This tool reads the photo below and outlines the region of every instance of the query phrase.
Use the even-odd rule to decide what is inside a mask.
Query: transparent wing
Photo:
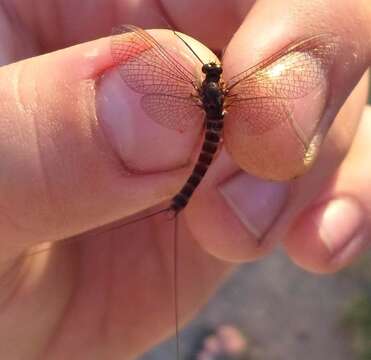
[[[244,126],[248,136],[252,130],[251,135],[256,135],[256,129],[260,129],[261,133],[271,130],[288,119],[283,116],[282,109],[287,109],[293,107],[296,99],[302,98],[312,92],[324,82],[337,49],[337,44],[333,35],[321,34],[291,44],[261,62],[255,66],[231,78],[227,86],[227,96],[226,107],[229,114],[230,121],[239,121],[252,122],[248,126]],[[257,114],[264,114],[269,117],[269,119]]]
[[[326,92],[320,92],[327,87],[326,79],[338,48],[337,42],[333,35],[321,34],[291,44],[249,69],[231,78],[227,86],[225,132],[224,136],[227,149],[242,168],[261,177],[280,180],[294,177],[304,172],[312,162],[318,150],[318,146],[312,147],[313,138],[320,139],[317,134],[325,128],[321,122],[321,114],[326,102]],[[303,109],[300,99],[313,93],[324,95],[317,98],[318,109]],[[302,121],[305,117],[305,111],[313,111],[309,121]]]
[[[196,126],[203,118],[203,111],[190,96],[188,98],[184,97],[178,97],[173,95],[155,94],[149,94],[143,96],[141,100],[142,107],[145,111],[153,120],[167,128],[177,130],[182,132],[193,126]]]
[[[236,100],[247,99],[254,97],[278,97],[288,99],[293,99],[303,97],[324,81],[326,74],[329,70],[338,47],[336,37],[331,34],[319,34],[290,44],[266,59],[254,66],[238,74],[230,79],[227,86],[230,95],[234,95]]]
[[[254,136],[261,135],[268,131],[278,124],[290,119],[291,115],[291,109],[288,103],[276,98],[252,98],[248,100],[235,101],[231,107],[229,107],[227,121],[230,120],[237,123],[235,127],[236,131],[241,132],[246,136]]]
[[[197,80],[193,74],[187,69],[169,52],[160,44],[146,31],[132,25],[124,25],[114,30],[111,42],[111,51],[114,62],[118,67],[121,77],[130,88],[139,93],[145,94],[152,93],[160,93],[188,97],[195,92]]]
[[[310,162],[306,160],[309,147],[309,143],[294,121],[294,114],[292,104],[276,98],[257,98],[244,101],[230,108],[225,117],[224,138],[226,148],[236,163],[243,169],[254,175],[271,180],[288,180],[305,172]]]

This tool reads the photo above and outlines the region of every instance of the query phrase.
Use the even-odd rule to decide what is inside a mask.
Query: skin
[[[112,63],[109,38],[104,38],[119,23],[132,23],[151,28],[164,27],[154,17],[144,14],[159,14],[183,32],[195,37],[217,52],[227,47],[224,65],[226,77],[250,66],[292,40],[320,30],[341,35],[342,57],[337,59],[335,75],[327,79],[333,88],[332,100],[325,112],[330,120],[336,117],[313,168],[297,180],[289,182],[289,195],[274,217],[266,207],[259,216],[273,219],[259,237],[242,219],[246,214],[233,210],[222,195],[224,184],[238,197],[250,197],[248,183],[261,184],[259,180],[242,173],[226,152],[222,151],[187,209],[179,218],[180,275],[179,280],[180,318],[185,322],[204,303],[237,262],[250,261],[267,254],[280,239],[288,254],[297,264],[310,271],[321,273],[337,271],[350,263],[369,246],[371,203],[371,173],[368,157],[371,134],[371,110],[366,107],[367,79],[364,74],[371,61],[371,9],[369,1],[321,0],[306,2],[294,0],[229,1],[215,8],[210,1],[164,1],[161,8],[157,2],[88,1],[36,2],[22,0],[4,3],[0,8],[1,64],[10,64],[0,68],[0,148],[1,158],[0,191],[1,195],[0,222],[2,236],[0,240],[0,350],[2,358],[11,359],[111,359],[134,358],[174,332],[174,322],[172,305],[173,238],[174,224],[159,216],[115,230],[93,235],[76,235],[159,204],[177,191],[189,174],[190,164],[199,136],[199,129],[169,138],[169,131],[145,121],[142,126],[157,139],[160,147],[167,145],[172,151],[158,152],[144,146],[127,153],[128,131],[118,132],[123,138],[113,140],[107,129],[107,114],[101,104],[106,95],[109,105],[116,93],[108,85]],[[73,242],[33,256],[20,254],[43,241],[54,242],[75,236]],[[128,174],[128,163],[139,163],[142,173]],[[131,104],[118,110],[128,118]],[[332,221],[338,224],[334,233],[328,225]],[[360,224],[355,231],[349,230],[356,220]],[[233,62],[241,53],[246,54],[239,62]],[[344,211],[344,200],[352,205]]]

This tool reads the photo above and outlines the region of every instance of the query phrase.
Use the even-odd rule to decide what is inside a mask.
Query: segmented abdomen
[[[180,212],[188,203],[193,193],[205,175],[212,161],[220,143],[221,133],[223,126],[223,118],[218,119],[206,119],[206,129],[202,149],[192,173],[181,190],[172,198],[170,208],[176,214]]]

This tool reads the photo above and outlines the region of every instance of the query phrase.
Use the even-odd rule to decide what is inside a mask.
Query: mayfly
[[[204,62],[181,35],[174,31],[174,35],[183,43],[199,64],[203,77],[199,78],[192,71],[181,64],[172,53],[163,46],[147,31],[132,25],[126,25],[118,29],[112,40],[112,54],[113,60],[125,84],[132,90],[141,95],[140,104],[147,116],[159,124],[173,130],[183,132],[202,122],[204,130],[203,141],[198,158],[190,175],[182,188],[172,197],[169,207],[164,210],[176,215],[186,207],[193,193],[204,177],[220,146],[223,133],[227,149],[233,156],[236,149],[239,154],[249,153],[250,142],[263,144],[264,135],[277,128],[284,126],[302,151],[299,156],[303,161],[297,168],[293,167],[292,173],[283,175],[273,171],[268,176],[278,180],[296,176],[303,172],[313,160],[315,150],[311,146],[320,125],[314,121],[310,136],[305,136],[299,124],[295,123],[293,112],[296,100],[305,96],[321,85],[333,61],[336,44],[329,34],[316,35],[295,41],[256,65],[232,77],[226,83],[222,77],[223,69],[221,63],[215,61]],[[250,154],[250,170],[254,172],[254,163],[259,162],[259,154]],[[179,344],[177,344],[177,359],[179,356]],[[178,342],[178,324],[176,320]],[[175,303],[176,314],[178,309]]]
[[[249,159],[248,170],[260,176],[256,164],[263,159],[258,150],[264,151],[264,138],[275,129],[285,128],[293,141],[299,143],[300,153],[297,157],[303,161],[287,174],[272,171],[266,176],[277,180],[297,176],[305,170],[313,159],[312,139],[316,136],[320,123],[320,118],[312,123],[311,136],[304,136],[299,124],[295,123],[294,108],[297,100],[306,96],[322,85],[326,74],[330,70],[336,48],[332,35],[320,34],[295,41],[252,67],[239,73],[224,81],[222,64],[216,61],[204,62],[178,32],[173,34],[183,43],[190,55],[198,61],[203,75],[199,77],[191,70],[180,63],[174,55],[148,32],[135,26],[129,25],[118,28],[112,37],[111,50],[113,62],[126,85],[141,96],[140,105],[149,118],[168,129],[184,132],[200,123],[204,128],[202,148],[192,172],[182,188],[172,198],[168,207],[149,216],[168,211],[176,217],[187,205],[197,187],[201,182],[220,147],[222,137],[227,149],[238,164],[241,153]],[[177,303],[174,308],[177,314]]]
[[[256,65],[234,76],[224,83],[222,76],[223,69],[221,64],[214,61],[207,63],[203,62],[189,44],[177,32],[173,32],[187,47],[189,51],[199,62],[204,78],[200,79],[191,71],[184,66],[148,32],[132,25],[122,26],[112,40],[112,56],[122,78],[128,87],[142,95],[141,100],[142,109],[152,120],[170,129],[183,132],[202,122],[205,130],[202,148],[192,172],[182,189],[172,198],[169,209],[176,214],[183,209],[206,173],[219,147],[223,135],[226,147],[238,163],[241,153],[249,158],[248,171],[260,175],[257,164],[265,159],[257,152],[251,154],[251,149],[257,142],[263,148],[265,136],[278,128],[288,129],[287,134],[293,138],[299,145],[301,164],[294,164],[290,172],[285,174],[272,171],[262,175],[273,180],[286,180],[302,174],[313,160],[317,151],[312,146],[318,132],[320,116],[307,134],[295,120],[293,116],[295,101],[307,95],[323,84],[326,73],[330,70],[336,48],[336,43],[330,34],[322,34],[295,41]]]

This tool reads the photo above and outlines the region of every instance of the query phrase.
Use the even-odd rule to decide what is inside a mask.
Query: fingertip
[[[320,153],[321,147],[338,111],[368,66],[369,60],[365,54],[365,48],[369,46],[361,26],[350,31],[346,26],[349,8],[341,2],[336,4],[337,15],[333,17],[326,2],[314,5],[309,2],[288,1],[284,8],[279,1],[274,3],[264,0],[257,2],[229,44],[223,59],[225,78],[233,83],[248,75],[248,81],[238,89],[238,84],[234,87],[234,92],[242,91],[241,97],[249,100],[249,97],[268,97],[268,103],[255,105],[251,100],[249,110],[236,110],[230,105],[229,114],[231,121],[226,120],[226,143],[233,156],[243,169],[263,178],[286,180],[301,176],[311,168]],[[245,142],[246,134],[255,131],[249,142]],[[244,125],[240,118],[251,119],[251,123]],[[303,16],[300,10],[305,14],[312,13],[315,18]],[[353,11],[360,11],[356,4]],[[304,47],[296,46],[301,43],[306,43]]]
[[[237,171],[226,152],[222,151],[220,156],[210,168],[204,181],[200,186],[200,191],[196,191],[185,211],[186,218],[192,233],[195,238],[206,251],[222,260],[235,262],[252,261],[268,253],[275,245],[274,241],[266,241],[265,236],[275,223],[287,201],[289,194],[289,184],[261,180],[241,171]]]
[[[97,117],[108,139],[128,170],[137,173],[149,173],[173,170],[188,165],[192,151],[200,141],[200,133],[203,123],[203,113],[191,100],[191,94],[196,95],[195,83],[201,76],[202,61],[208,62],[216,59],[210,50],[196,40],[184,34],[167,30],[146,30],[147,38],[134,30],[131,32],[125,32],[114,36],[112,42],[112,51],[115,67],[105,72],[97,81]],[[181,97],[177,102],[176,96]],[[151,43],[157,41],[158,45]]]
[[[5,239],[14,242],[19,239],[28,244],[38,241],[51,241],[67,237],[133,214],[166,200],[181,184],[184,173],[173,176],[128,176],[116,154],[97,117],[96,107],[97,79],[113,65],[109,38],[104,38],[5,66],[0,69],[0,91],[4,100],[0,105],[2,115],[0,136],[5,140],[1,142],[2,164],[1,191],[4,195],[2,205],[7,217],[2,228]],[[116,109],[121,121],[125,120],[124,114]],[[112,87],[109,96],[120,90]],[[144,155],[150,157],[151,149]],[[173,152],[166,149],[165,154]]]
[[[314,207],[303,213],[293,226],[284,242],[288,254],[296,264],[309,271],[317,273],[331,273],[339,270],[348,265],[370,245],[370,241],[369,230],[365,212],[358,200],[349,196],[340,196]]]

